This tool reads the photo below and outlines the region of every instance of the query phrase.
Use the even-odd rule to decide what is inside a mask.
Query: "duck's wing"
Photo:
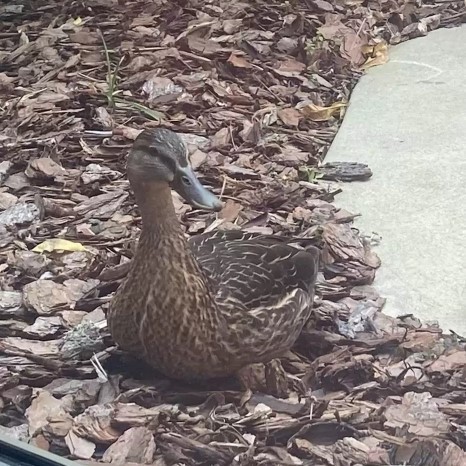
[[[209,280],[219,309],[224,316],[230,329],[228,343],[231,352],[244,353],[246,359],[257,360],[263,358],[267,359],[283,353],[294,343],[311,313],[320,252],[317,248],[299,249],[285,242],[282,238],[228,231],[206,236],[202,238],[194,238],[193,251]]]
[[[318,249],[311,246],[304,249],[288,244],[286,239],[276,236],[269,236],[232,230],[204,234],[190,238],[189,243],[195,257],[207,276],[219,301],[229,297],[239,299],[246,305],[251,306],[264,305],[282,297],[286,293],[296,288],[308,291],[314,287],[320,254]]]
[[[219,230],[198,235],[189,238],[188,242],[194,255],[206,274],[210,280],[214,282],[218,280],[225,269],[224,264],[225,259],[231,260],[231,252],[234,245],[241,244],[262,244],[266,245],[281,244],[285,241],[281,238],[276,236],[269,236],[235,230],[228,230],[224,231]]]

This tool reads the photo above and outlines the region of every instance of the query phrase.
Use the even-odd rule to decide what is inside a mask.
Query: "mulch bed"
[[[370,167],[353,164],[325,165],[322,161],[344,115],[353,86],[366,69],[387,62],[389,45],[466,21],[465,1],[338,0],[254,1],[135,1],[94,0],[72,1],[15,0],[0,5],[0,293],[0,432],[86,464],[155,465],[387,465],[458,466],[466,464],[466,340],[407,315],[395,319],[381,313],[384,301],[371,285],[380,262],[370,245],[378,239],[364,237],[351,225],[355,216],[331,203],[347,182],[370,179]],[[233,380],[197,387],[178,384],[140,367],[114,347],[106,329],[105,312],[133,254],[141,223],[125,174],[125,158],[132,141],[142,129],[159,125],[174,129],[184,137],[199,178],[226,202],[219,215],[194,210],[176,196],[176,209],[189,235],[217,229],[236,229],[304,238],[324,251],[315,312],[294,349],[281,360],[285,388],[278,383],[274,394],[242,392]]]

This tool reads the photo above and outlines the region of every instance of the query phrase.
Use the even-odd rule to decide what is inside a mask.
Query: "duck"
[[[178,134],[167,128],[144,129],[134,141],[127,159],[127,174],[143,222],[138,244],[127,274],[111,301],[107,314],[108,328],[115,343],[123,350],[142,360],[167,377],[183,381],[198,381],[232,376],[250,365],[269,362],[284,355],[293,346],[312,313],[320,251],[315,247],[300,247],[281,237],[237,230],[217,230],[188,237],[184,232],[175,210],[172,194],[172,189],[196,209],[219,212],[223,205],[219,198],[201,184],[189,162],[187,148]]]

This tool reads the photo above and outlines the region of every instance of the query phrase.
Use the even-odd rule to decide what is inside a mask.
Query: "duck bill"
[[[206,210],[219,211],[222,209],[222,202],[212,193],[205,188],[199,181],[191,167],[187,166],[188,167],[179,167],[176,178],[173,182],[173,188],[189,203],[195,207]]]

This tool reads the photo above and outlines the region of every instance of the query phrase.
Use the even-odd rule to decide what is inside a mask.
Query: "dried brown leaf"
[[[366,70],[372,67],[380,65],[387,63],[389,58],[388,53],[388,46],[385,42],[381,42],[373,46],[368,46],[363,49],[364,53],[368,57],[365,62],[361,67],[362,69]]]
[[[340,115],[344,108],[346,108],[347,104],[340,102],[334,102],[331,106],[325,107],[310,103],[300,107],[300,110],[305,117],[311,120],[316,121],[326,121],[333,117],[340,116]]]

